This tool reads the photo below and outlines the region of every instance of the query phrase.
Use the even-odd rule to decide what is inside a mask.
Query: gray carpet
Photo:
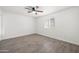
[[[14,38],[1,41],[0,42],[0,53],[78,53],[79,51],[79,46],[73,44],[58,40],[51,38],[36,34],[32,34],[32,35],[25,36]]]

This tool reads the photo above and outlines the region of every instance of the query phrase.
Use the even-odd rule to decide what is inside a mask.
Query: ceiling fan
[[[42,14],[43,11],[38,10],[39,6],[26,6],[25,9],[29,10],[26,12],[30,13],[35,12],[36,16],[38,12],[41,12]]]

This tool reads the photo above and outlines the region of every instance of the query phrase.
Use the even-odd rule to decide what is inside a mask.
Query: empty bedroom
[[[0,6],[0,53],[79,53],[79,6]]]

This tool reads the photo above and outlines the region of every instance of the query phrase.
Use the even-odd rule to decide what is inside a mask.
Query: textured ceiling
[[[39,6],[39,10],[45,11],[42,13],[38,13],[36,16],[35,13],[27,13],[27,11],[24,7],[26,6],[2,6],[2,8],[1,6],[2,10],[12,12],[25,15],[36,17],[42,16],[52,13],[56,12],[63,9],[70,8],[69,6]]]

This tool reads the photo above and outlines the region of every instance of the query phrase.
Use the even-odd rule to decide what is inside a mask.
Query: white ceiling
[[[39,6],[39,10],[44,11],[43,13],[39,13],[36,15],[33,13],[27,13],[27,10],[23,8],[26,6],[2,6],[2,8],[1,6],[2,10],[12,12],[21,14],[31,16],[38,17],[39,16],[43,16],[51,13],[56,12],[63,9],[68,8],[70,7],[68,6]]]

